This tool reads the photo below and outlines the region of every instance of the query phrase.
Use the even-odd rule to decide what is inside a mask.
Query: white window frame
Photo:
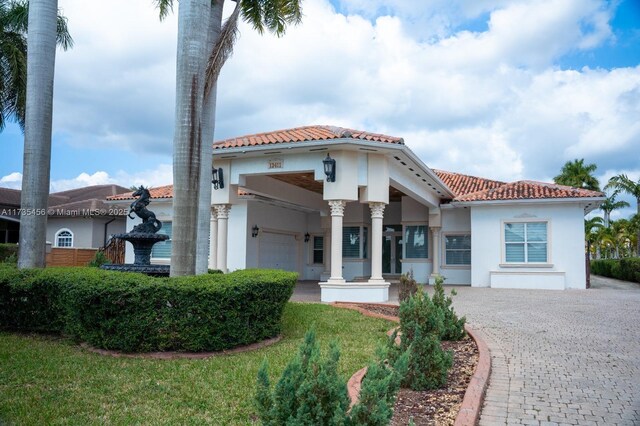
[[[359,253],[358,257],[344,257],[344,247],[342,254],[343,262],[352,262],[357,261],[362,262],[370,259],[371,255],[370,254],[371,244],[370,246],[371,237],[369,227],[367,224],[357,223],[348,223],[344,224],[342,229],[341,239],[344,234],[344,228],[349,228],[356,227],[360,228],[358,236],[359,244]],[[367,233],[367,241],[365,242],[363,237],[365,232]],[[367,256],[363,256],[366,250]]]
[[[309,247],[309,265],[324,265],[326,261],[326,249],[325,251],[326,243],[325,238],[326,238],[324,234],[310,234],[310,238],[308,243]],[[323,263],[315,263],[314,255],[316,250],[314,245],[315,241],[314,240],[318,237],[323,238],[322,254],[323,252]]]
[[[70,248],[74,247],[74,234],[70,229],[66,228],[60,228],[55,234],[54,240],[55,242],[55,247],[60,248]],[[61,233],[62,233],[67,231],[70,235],[71,243],[69,246],[65,245],[61,246],[59,244],[59,238]],[[66,236],[62,237],[65,238],[69,238]]]
[[[433,241],[433,235],[430,227],[429,226],[428,222],[403,222],[402,225],[402,261],[411,263],[432,262]],[[411,257],[407,257],[407,249],[408,245],[406,239],[406,233],[407,227],[411,227],[424,226],[425,230],[427,257],[419,258]]]
[[[168,257],[154,257],[153,247],[150,255],[150,259],[152,263],[159,264],[169,264],[171,259],[171,255]],[[172,245],[173,227],[173,222],[172,218],[166,217],[160,217],[159,219],[162,223],[164,228],[168,222],[172,226],[172,230],[171,237],[163,242],[170,242]]]
[[[508,268],[513,267],[543,267],[541,268],[553,267],[552,258],[552,248],[551,239],[552,233],[551,220],[547,218],[515,218],[511,219],[503,219],[501,222],[501,262],[500,267]],[[526,227],[525,228],[525,239],[524,243],[525,251],[525,262],[506,262],[506,249],[505,228],[506,224],[527,223],[533,223],[546,223],[547,231],[546,241],[547,247],[547,262],[529,262],[528,259],[527,250]]]
[[[469,264],[450,264],[446,263],[447,256],[446,255],[447,250],[446,245],[446,237],[451,236],[467,236],[467,235],[471,238],[471,231],[460,231],[458,232],[447,232],[442,234],[441,247],[442,247],[441,258],[441,268],[460,269],[470,269],[473,261],[473,255],[471,247],[469,250],[471,257],[471,261]],[[462,251],[461,249],[456,251]]]

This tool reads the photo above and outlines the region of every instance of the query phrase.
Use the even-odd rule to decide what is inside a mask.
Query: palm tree
[[[2,131],[9,119],[16,121],[24,131],[26,98],[27,62],[28,0],[11,1],[0,0],[0,131]],[[65,50],[73,46],[73,41],[68,31],[66,18],[58,13],[57,20],[57,43]]]
[[[640,177],[636,183],[625,174],[620,174],[611,178],[605,187],[605,189],[614,189],[614,190],[626,193],[636,198],[637,208],[637,214],[640,215]],[[640,228],[637,233],[636,253],[640,254]]]
[[[616,198],[620,190],[616,190],[609,196],[605,200],[600,206],[600,208],[604,213],[604,227],[610,227],[610,215],[612,211],[626,207],[629,207],[629,203],[623,200],[619,201],[615,201]]]
[[[587,252],[590,258],[592,254],[591,251],[593,246],[597,241],[597,231],[603,227],[602,222],[603,222],[602,218],[598,216],[595,216],[589,219],[585,219],[585,237]]]
[[[212,161],[210,145],[213,141],[215,102],[215,89],[221,68],[230,56],[237,36],[238,19],[240,15],[261,33],[266,29],[280,36],[285,33],[287,25],[298,23],[301,19],[300,0],[237,0],[234,11],[222,27],[221,19],[224,0],[182,0],[179,5],[178,50],[176,96],[176,123],[174,137],[174,199],[171,274],[175,276],[195,274],[198,263],[198,272],[206,271],[206,239],[209,234],[209,226],[211,198],[209,178]],[[155,0],[162,18],[172,10],[174,0]],[[198,243],[198,234],[203,241]]]
[[[23,175],[21,199],[21,207],[25,213],[21,217],[20,241],[18,259],[18,267],[23,268],[44,267],[45,260],[46,214],[49,191],[51,149],[53,92],[57,25],[57,0],[31,0],[28,15],[27,61],[27,79]]]
[[[584,159],[576,160],[566,162],[562,168],[560,174],[554,178],[554,182],[558,184],[597,191],[599,191],[599,181],[592,175],[598,167],[594,164],[584,165]]]

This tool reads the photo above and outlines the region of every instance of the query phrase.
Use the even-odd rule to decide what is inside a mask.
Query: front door
[[[402,225],[385,225],[383,233],[383,245],[382,264],[383,274],[398,275],[402,273],[402,262],[401,264],[403,250],[402,249]]]

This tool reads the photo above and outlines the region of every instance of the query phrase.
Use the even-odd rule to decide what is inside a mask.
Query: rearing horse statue
[[[150,202],[150,193],[148,189],[141,185],[132,195],[132,196],[140,198],[131,203],[128,215],[129,219],[134,219],[131,213],[135,213],[143,222],[133,228],[131,232],[146,233],[157,233],[162,227],[162,223],[158,220],[153,212],[147,209]]]

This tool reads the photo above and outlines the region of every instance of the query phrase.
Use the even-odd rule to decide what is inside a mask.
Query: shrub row
[[[18,244],[0,243],[0,262],[16,263],[18,250]]]
[[[217,351],[262,340],[279,334],[283,310],[292,293],[297,277],[295,273],[271,270],[247,270],[230,273],[173,278],[154,278],[139,274],[105,271],[93,268],[56,268],[41,270],[19,270],[4,265],[0,270],[0,328],[12,330],[61,333],[99,348],[132,352],[176,350],[181,351]]]
[[[640,258],[607,259],[591,260],[591,273],[602,276],[614,278],[622,280],[631,281],[640,283]]]

